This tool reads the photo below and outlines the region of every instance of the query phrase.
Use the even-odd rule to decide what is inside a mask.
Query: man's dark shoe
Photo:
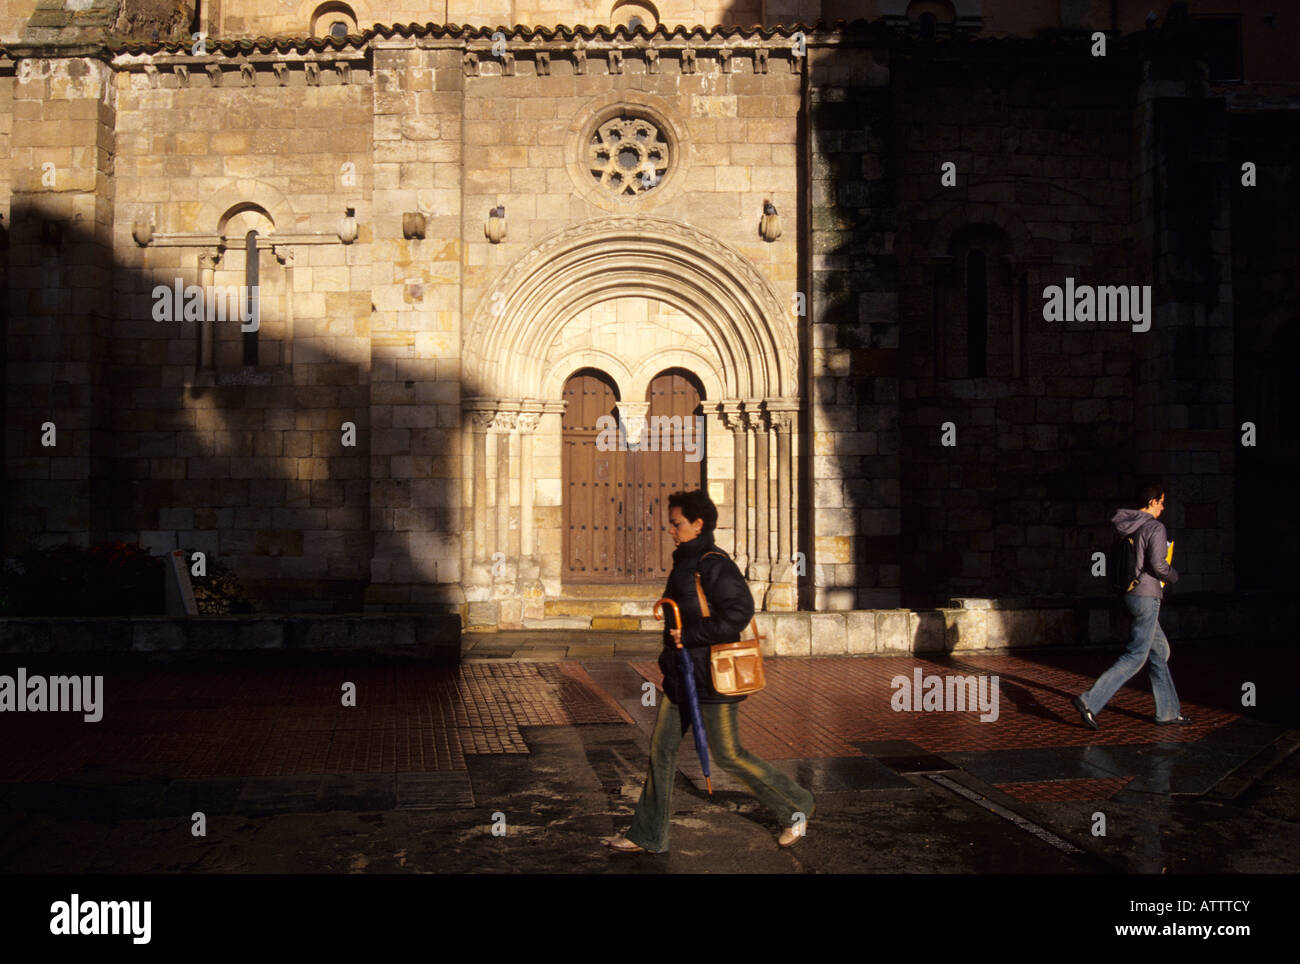
[[[1080,696],[1076,696],[1072,698],[1072,704],[1080,713],[1083,723],[1093,730],[1099,730],[1099,724],[1095,716],[1087,707],[1083,702]]]
[[[1192,724],[1192,718],[1181,714],[1180,716],[1169,720],[1154,720],[1159,725],[1173,725],[1175,724],[1182,725]]]

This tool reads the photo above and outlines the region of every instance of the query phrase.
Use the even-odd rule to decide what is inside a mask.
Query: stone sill
[[[862,610],[827,612],[762,612],[755,614],[760,634],[767,636],[762,651],[768,656],[819,656],[996,651],[1094,645],[1121,645],[1129,635],[1129,620],[1118,599],[1100,598],[1057,603],[1056,608],[1005,608],[1006,600],[996,600],[998,608],[942,608],[930,610]],[[1300,600],[1276,594],[1258,594],[1248,598],[1207,594],[1203,599],[1187,597],[1161,609],[1160,623],[1171,640],[1293,636],[1300,617]]]

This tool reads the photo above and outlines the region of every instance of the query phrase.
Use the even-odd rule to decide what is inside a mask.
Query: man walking
[[[1124,596],[1124,603],[1133,621],[1127,649],[1090,689],[1071,700],[1085,724],[1093,730],[1100,729],[1096,717],[1118,690],[1149,661],[1149,672],[1155,703],[1155,722],[1162,724],[1188,724],[1192,719],[1183,715],[1168,665],[1170,645],[1157,619],[1163,596],[1162,583],[1176,583],[1179,573],[1165,560],[1168,546],[1166,528],[1158,520],[1165,507],[1165,492],[1160,485],[1146,485],[1139,491],[1141,509],[1119,509],[1111,520],[1120,536],[1134,536],[1137,553],[1136,571],[1126,576],[1137,577],[1137,582]]]

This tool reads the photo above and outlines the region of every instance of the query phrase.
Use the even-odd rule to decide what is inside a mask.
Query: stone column
[[[217,322],[204,320],[199,322],[199,335],[198,354],[196,368],[201,371],[215,369],[215,331]],[[221,250],[204,250],[198,254],[199,282],[205,292],[209,290],[214,283],[215,271],[221,260]]]
[[[492,566],[494,583],[505,574],[498,568],[496,554],[502,552],[508,570],[511,558],[509,541],[510,487],[510,440],[517,421],[517,412],[498,411],[491,427],[497,432],[497,452],[495,524],[494,540],[488,550]]]
[[[545,590],[540,580],[540,564],[536,556],[535,506],[533,453],[534,435],[544,411],[543,403],[529,399],[517,418],[519,437],[520,522],[520,547],[516,591],[519,603],[519,626],[526,619],[539,619],[544,617]]]
[[[741,402],[737,400],[728,400],[721,403],[721,416],[727,429],[733,433],[734,485],[733,508],[734,512],[734,559],[743,574],[747,572],[749,560],[748,480],[748,440],[745,421],[741,413]]]
[[[763,591],[770,576],[770,540],[769,533],[770,521],[769,498],[770,482],[768,432],[765,414],[760,409],[761,399],[746,399],[745,404],[745,415],[747,426],[754,434],[755,464],[755,536],[751,551],[751,572],[753,579],[764,584]]]
[[[520,412],[517,419],[519,433],[520,519],[520,556],[531,561],[535,551],[533,474],[533,434],[539,423],[542,414],[540,410],[526,410]]]
[[[470,487],[472,494],[472,521],[473,563],[483,564],[488,560],[487,511],[486,487],[487,483],[487,432],[495,417],[495,410],[480,403],[468,403],[473,435],[473,448]]]
[[[778,542],[777,557],[772,576],[773,585],[768,596],[768,609],[789,611],[797,608],[797,587],[792,556],[792,441],[796,412],[793,406],[797,404],[782,400],[772,400],[767,403],[768,422],[777,434],[777,532]]]

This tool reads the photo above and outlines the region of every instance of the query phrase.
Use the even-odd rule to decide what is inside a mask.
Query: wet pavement
[[[785,851],[773,842],[781,827],[736,782],[715,768],[710,798],[690,739],[680,753],[669,854],[612,855],[599,840],[627,829],[644,777],[659,672],[645,637],[621,641],[473,639],[459,668],[404,662],[231,662],[208,666],[104,668],[105,718],[93,725],[70,713],[0,714],[0,870],[12,873],[270,872],[275,873],[473,872],[626,873],[720,872],[911,873],[1293,873],[1300,869],[1300,769],[1295,722],[1297,656],[1288,648],[1175,647],[1174,676],[1191,726],[1157,726],[1146,677],[1137,677],[1100,715],[1101,731],[1085,729],[1069,703],[1117,654],[1103,649],[894,657],[785,658],[768,660],[768,689],[741,705],[743,744],[814,790],[819,807],[805,840]],[[998,718],[981,721],[979,711],[895,711],[893,680],[921,675],[999,677]],[[30,674],[93,670],[33,658],[21,662]],[[1245,682],[1257,685],[1259,706],[1241,706]],[[590,646],[610,646],[613,653],[571,658]],[[195,813],[202,813],[207,835],[194,836]]]

